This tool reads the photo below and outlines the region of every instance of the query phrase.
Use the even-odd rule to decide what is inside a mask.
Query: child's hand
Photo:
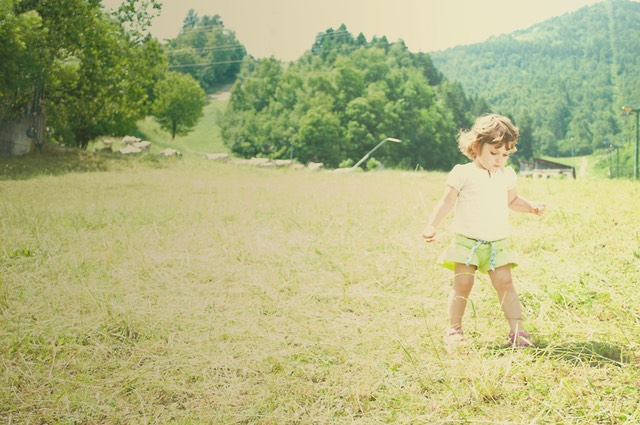
[[[432,242],[435,240],[436,236],[436,230],[434,226],[430,225],[428,225],[424,231],[423,234],[423,238],[424,238],[426,242]]]
[[[546,204],[542,203],[535,203],[537,204],[532,204],[531,208],[531,212],[539,216],[541,216],[545,213],[546,209]]]

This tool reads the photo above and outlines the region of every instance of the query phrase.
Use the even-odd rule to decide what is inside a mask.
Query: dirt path
[[[230,92],[232,87],[232,83],[224,86],[219,90],[218,91],[207,96],[208,100],[228,100],[230,97]]]
[[[588,161],[587,157],[583,157],[581,160],[579,170],[579,174],[578,172],[579,177],[585,177],[587,172]]]

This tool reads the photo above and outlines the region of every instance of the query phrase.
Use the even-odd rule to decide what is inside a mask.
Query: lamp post
[[[401,143],[401,140],[394,138],[385,138],[372,149],[353,166],[352,169],[355,169],[360,165],[366,160],[368,159],[371,154],[386,142],[389,141],[397,143]]]
[[[575,138],[571,137],[571,157],[574,157],[574,139]]]
[[[634,179],[638,180],[639,176],[638,170],[639,154],[639,120],[640,108],[625,107],[627,106],[621,108],[627,114],[632,112],[636,114],[636,138],[635,151],[634,174]]]

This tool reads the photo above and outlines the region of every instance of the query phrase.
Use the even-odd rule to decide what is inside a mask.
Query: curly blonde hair
[[[519,130],[511,121],[508,117],[496,114],[491,114],[478,117],[470,130],[460,132],[458,139],[458,146],[461,152],[470,159],[473,160],[480,154],[483,144],[488,143],[499,148],[503,146],[509,151],[515,150],[517,141],[519,136]]]

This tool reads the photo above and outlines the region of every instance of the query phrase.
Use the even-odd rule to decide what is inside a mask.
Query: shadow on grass
[[[624,350],[618,346],[610,343],[599,341],[575,342],[570,342],[558,345],[550,345],[542,342],[536,341],[536,347],[523,349],[526,352],[530,353],[535,356],[564,361],[576,365],[587,365],[591,367],[601,367],[607,365],[612,365],[621,366],[635,363],[635,356],[630,352]],[[491,347],[493,352],[506,355],[516,349],[504,345]]]
[[[26,180],[42,176],[55,176],[78,172],[98,172],[124,168],[137,164],[144,163],[154,167],[160,166],[158,159],[149,155],[130,157],[116,153],[104,152],[92,152],[74,149],[47,150],[41,153],[37,153],[16,157],[10,157],[0,156],[0,181],[13,180]]]
[[[586,365],[593,367],[598,367],[608,365],[614,365],[621,366],[634,363],[634,356],[620,347],[611,343],[599,341],[587,341],[585,342],[570,342],[558,345],[541,345],[534,351],[537,355],[569,362],[567,363]]]

